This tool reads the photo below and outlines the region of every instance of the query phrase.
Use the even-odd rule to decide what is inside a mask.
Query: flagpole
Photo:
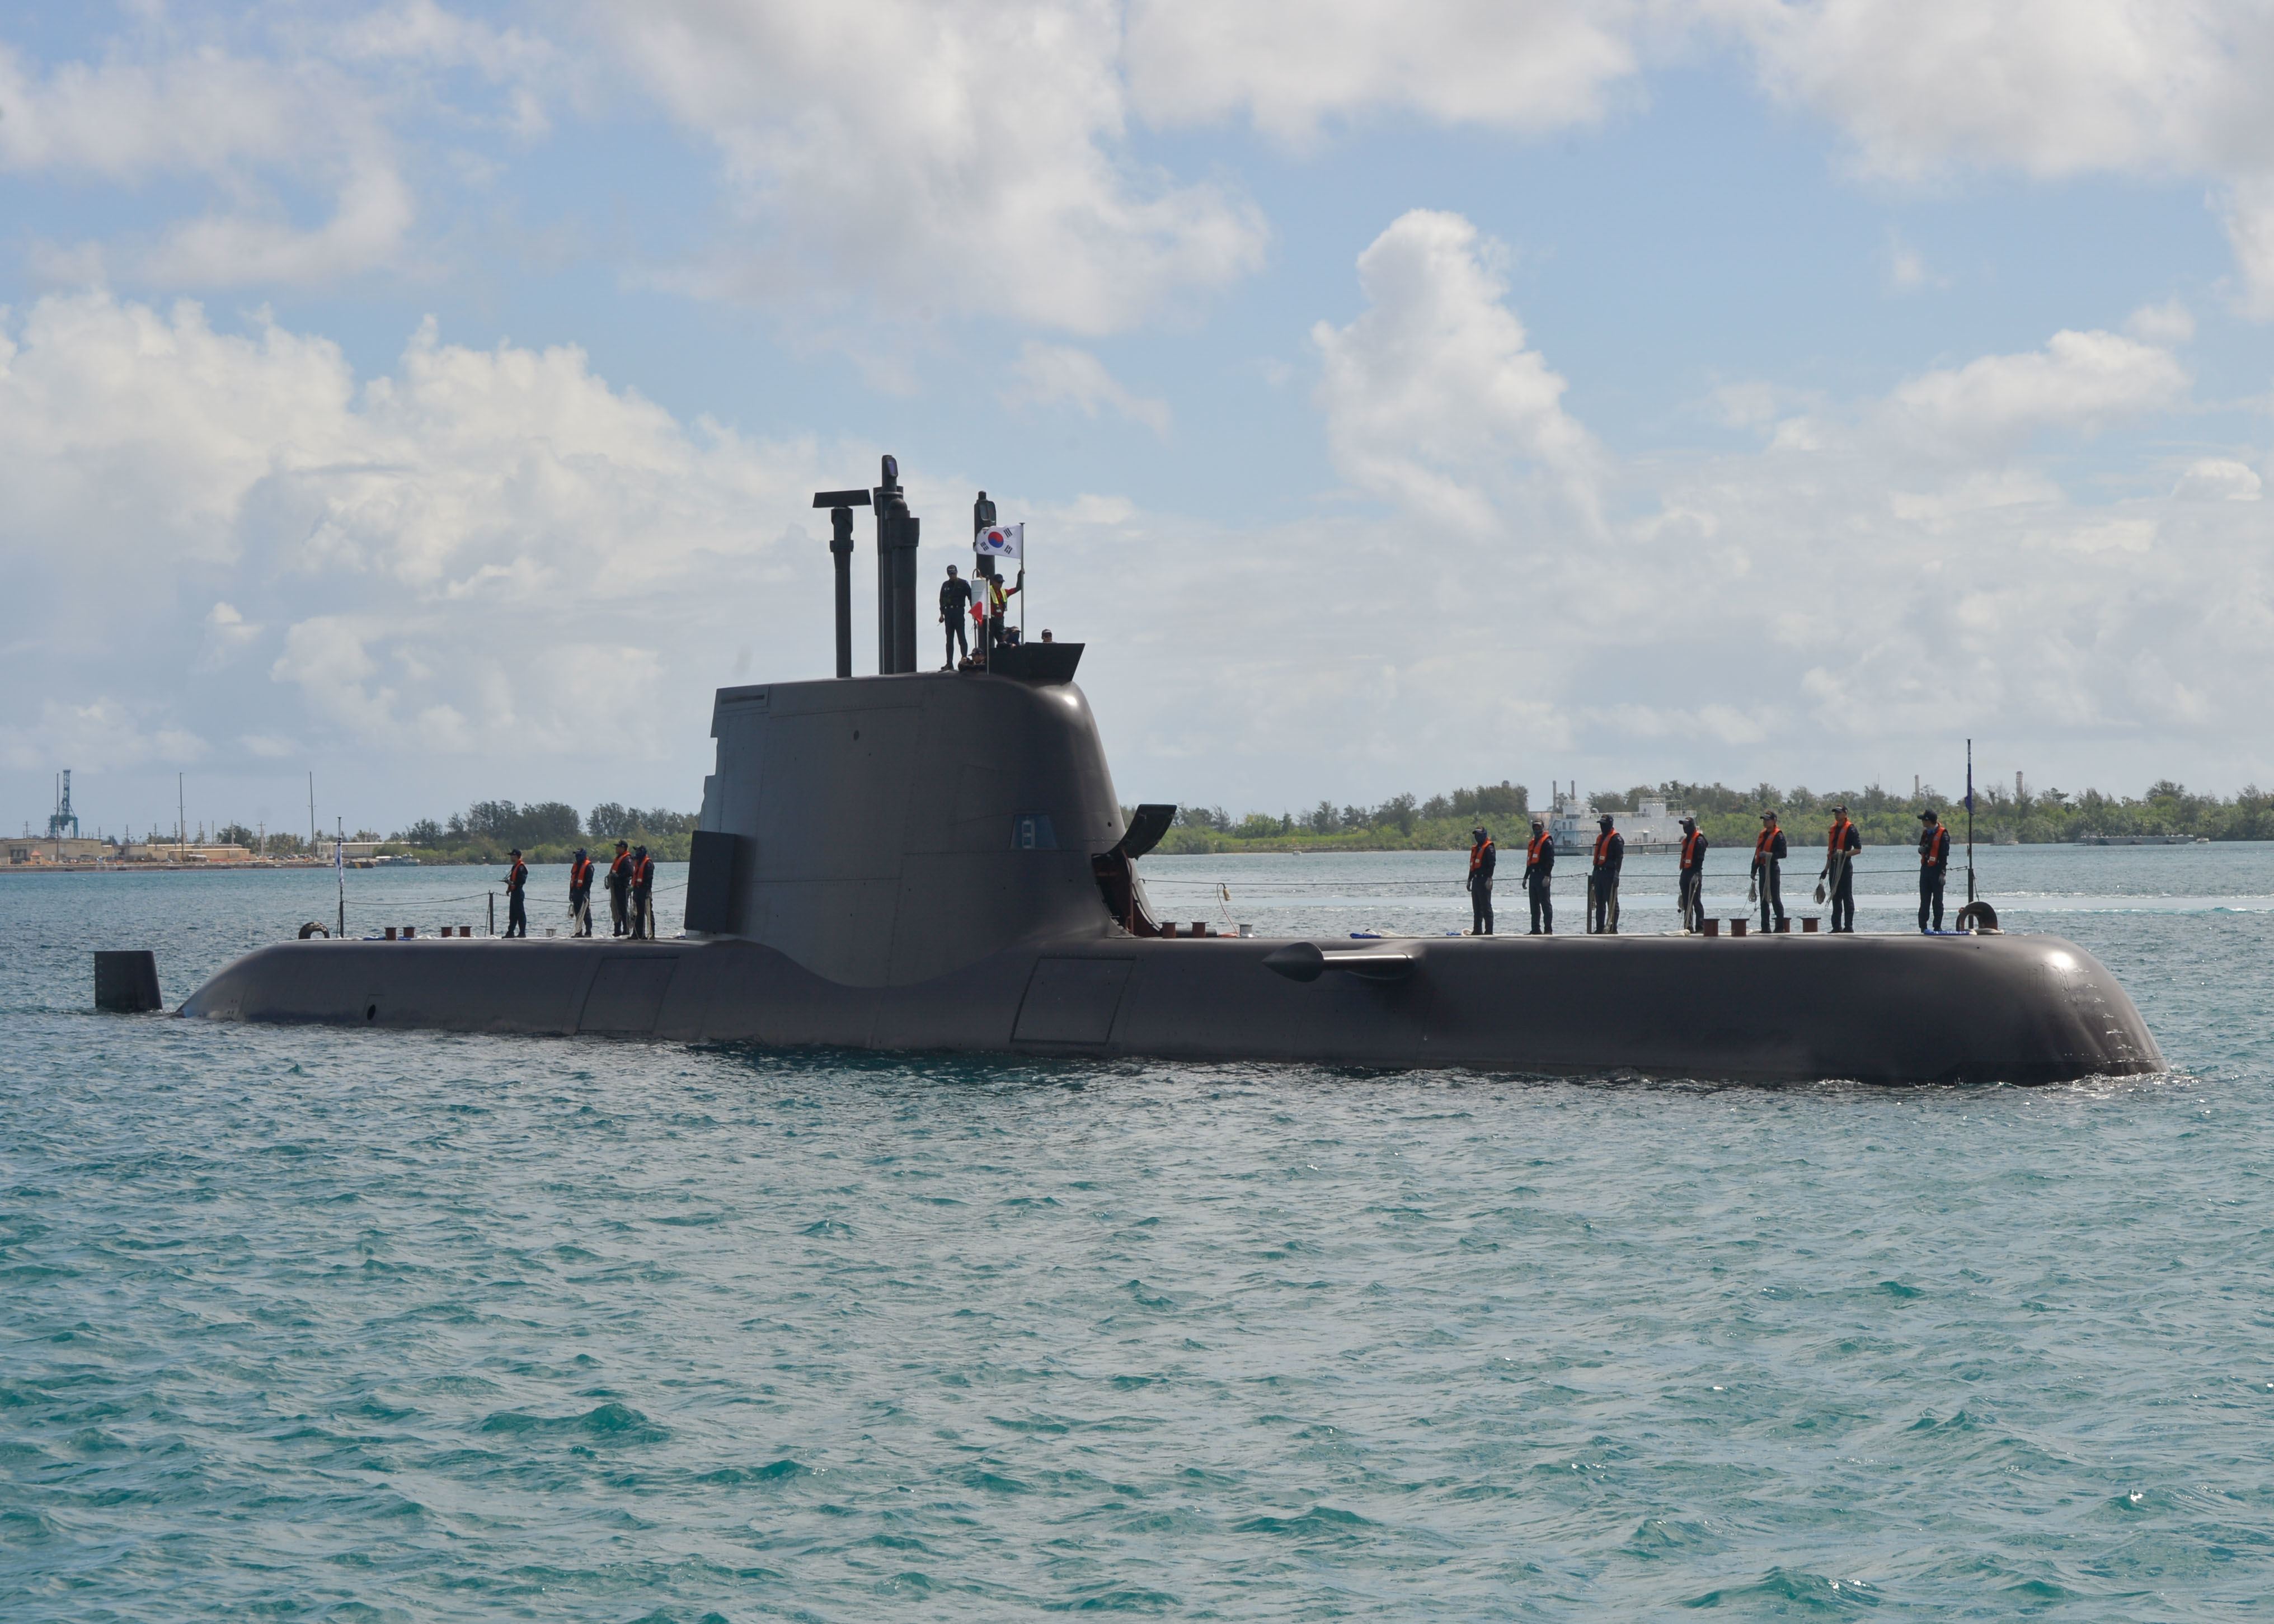
[[[1974,808],[1975,797],[1972,779],[1971,738],[1967,741],[1967,787],[1966,802],[1968,813],[1968,857],[1969,905],[1977,901],[1974,859]]]

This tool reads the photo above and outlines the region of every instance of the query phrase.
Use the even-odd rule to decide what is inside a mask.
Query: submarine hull
[[[816,974],[780,951],[749,940],[290,942],[255,951],[219,974],[183,1006],[183,1015],[223,1019],[555,1034],[593,1034],[783,1046],[1302,1064],[1379,1069],[1454,1068],[1547,1075],[1627,1075],[1768,1083],[1813,1081],[2042,1083],[2163,1070],[2165,1064],[2129,997],[2093,956],[2059,937],[1985,934],[1962,936],[1512,937],[1309,943],[1306,980],[1265,963],[1291,944],[1260,939],[1164,939],[1109,936],[1017,945],[913,985],[854,985]]]

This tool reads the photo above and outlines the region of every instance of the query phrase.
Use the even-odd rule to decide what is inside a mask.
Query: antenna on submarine
[[[833,564],[834,590],[835,674],[840,680],[852,677],[850,562],[855,549],[852,508],[870,504],[870,492],[864,489],[816,492],[812,506],[831,510],[832,533],[830,546]]]
[[[1977,899],[1974,853],[1974,811],[1975,797],[1972,773],[1971,739],[1967,740],[1967,782],[1966,804],[1968,814],[1968,898],[1969,907]]]

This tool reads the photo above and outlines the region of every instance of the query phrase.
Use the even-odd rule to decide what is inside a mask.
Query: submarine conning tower
[[[720,688],[714,703],[715,771],[706,778],[689,889],[689,932],[763,943],[827,980],[852,986],[902,986],[933,979],[1025,942],[1119,934],[1094,870],[1094,857],[1116,850],[1126,832],[1088,700],[1073,683],[977,673],[934,673]]]
[[[1088,701],[1072,680],[1082,645],[1068,643],[997,650],[992,671],[915,671],[918,524],[907,511],[894,457],[884,457],[877,487],[816,492],[814,507],[831,509],[838,679],[722,688],[714,701],[715,771],[706,778],[689,883],[689,935],[745,939],[773,948],[815,974],[847,986],[902,986],[931,980],[1026,942],[1118,935],[1114,908],[1100,885],[1096,861],[1120,849],[1126,831]],[[852,677],[850,571],[855,506],[870,506],[877,523],[878,676]]]

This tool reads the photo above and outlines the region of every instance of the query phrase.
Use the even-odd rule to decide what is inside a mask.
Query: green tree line
[[[1241,851],[1465,849],[1473,823],[1482,820],[1503,845],[1515,845],[1528,832],[1529,802],[1526,786],[1504,782],[1419,800],[1409,793],[1368,808],[1321,802],[1309,813],[1248,813],[1235,820],[1219,808],[1184,808],[1156,850],[1178,854]],[[1977,844],[2066,843],[2088,835],[2179,835],[2219,840],[2274,839],[2274,795],[2250,785],[2231,798],[2195,793],[2170,780],[2158,780],[2136,798],[2098,791],[1977,789],[1973,834]],[[1917,840],[1920,808],[1933,805],[1962,839],[1966,831],[1966,808],[1926,787],[1916,795],[1871,787],[1823,793],[1761,784],[1750,789],[1671,780],[1590,795],[1598,811],[1630,812],[1643,801],[1663,801],[1672,813],[1692,812],[1715,846],[1751,846],[1763,810],[1775,810],[1790,839],[1821,839],[1837,804],[1845,803],[1867,845],[1907,845]]]
[[[599,861],[619,838],[635,846],[644,845],[658,861],[687,861],[697,816],[661,808],[644,809],[613,802],[601,803],[584,815],[565,802],[520,803],[500,800],[479,801],[442,821],[423,818],[391,836],[387,848],[418,856],[423,863],[502,863],[508,851],[517,846],[530,863],[565,862],[581,845]]]

